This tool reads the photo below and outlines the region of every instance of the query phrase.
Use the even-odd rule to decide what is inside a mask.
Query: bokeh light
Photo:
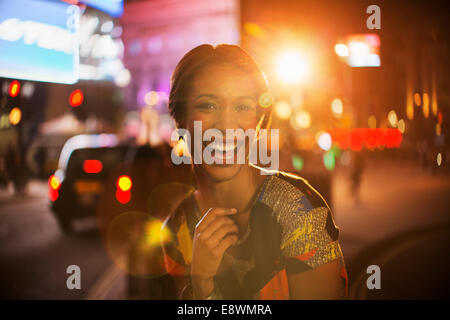
[[[278,57],[277,64],[277,71],[279,79],[284,82],[289,83],[298,83],[302,81],[306,78],[308,67],[305,59],[299,54],[295,52],[287,52]]]
[[[280,101],[275,104],[275,112],[278,117],[282,119],[287,119],[291,116],[292,112],[291,107],[288,102],[282,101]]]
[[[405,120],[401,119],[398,122],[397,127],[398,129],[402,134],[405,133],[406,129],[406,125]]]
[[[323,162],[326,169],[331,171],[332,170],[335,168],[335,155],[333,150],[332,149],[323,154]]]
[[[349,56],[349,49],[347,45],[345,44],[336,44],[334,48],[336,54],[341,57],[345,57]]]
[[[440,136],[442,132],[441,125],[438,123],[436,123],[435,128],[435,132],[437,136]]]
[[[295,121],[299,128],[306,128],[310,127],[311,123],[311,119],[310,115],[307,111],[303,110],[302,110],[298,112],[295,117]]]
[[[151,92],[146,93],[144,97],[144,101],[147,105],[151,106],[155,106],[158,102],[159,100],[159,96],[158,92],[154,91],[149,91]]]
[[[397,127],[398,120],[396,112],[393,110],[391,110],[388,114],[388,120],[390,125],[395,128],[396,127]]]
[[[18,107],[14,107],[10,112],[9,117],[9,121],[12,125],[16,125],[20,122],[22,117],[22,113],[20,109]]]
[[[333,100],[332,100],[331,104],[331,108],[334,115],[339,118],[342,116],[343,110],[343,104],[341,99],[337,98]]]
[[[331,135],[327,132],[323,132],[323,131],[317,133],[316,138],[317,143],[322,150],[327,151],[331,148],[332,144],[332,140]]]
[[[423,114],[425,118],[428,118],[429,116],[430,110],[429,97],[427,93],[424,93],[423,96],[423,101],[422,99],[423,105]]]
[[[415,93],[414,96],[414,102],[416,106],[420,106],[422,102],[421,99],[421,95],[419,93]]]
[[[292,158],[292,164],[295,170],[301,171],[304,165],[304,161],[302,157],[298,155],[293,155]]]

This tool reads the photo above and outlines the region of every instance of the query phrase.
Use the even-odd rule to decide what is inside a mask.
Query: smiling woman
[[[297,176],[276,171],[269,172],[249,163],[249,144],[261,138],[262,130],[269,128],[272,110],[271,104],[260,105],[261,97],[266,96],[269,90],[264,75],[251,57],[237,45],[201,46],[193,49],[184,56],[174,71],[169,102],[169,109],[178,126],[185,129],[193,136],[198,127],[194,124],[201,122],[201,136],[208,130],[214,129],[224,133],[228,130],[254,130],[254,137],[245,136],[245,163],[217,163],[193,162],[192,166],[198,186],[167,219],[164,225],[173,236],[171,242],[164,243],[165,265],[173,283],[172,293],[165,298],[202,299],[283,299],[340,298],[345,295],[346,275],[342,253],[337,239],[339,231],[334,223],[330,209],[320,194],[303,179]],[[193,155],[210,147],[213,153],[238,149],[239,140],[226,138],[214,140],[211,144],[202,143],[200,148],[188,151]]]

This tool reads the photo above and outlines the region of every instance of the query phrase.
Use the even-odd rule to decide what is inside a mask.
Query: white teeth
[[[231,150],[235,149],[236,145],[233,143],[225,143],[227,144],[213,142],[211,145],[213,149],[216,149],[222,152],[230,151]]]

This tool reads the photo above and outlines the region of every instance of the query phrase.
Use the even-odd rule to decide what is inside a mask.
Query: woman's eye
[[[245,104],[243,105],[239,105],[235,107],[236,111],[252,111],[254,110],[253,106],[249,105],[245,105]]]
[[[211,103],[203,103],[196,106],[196,109],[201,111],[204,112],[209,112],[213,111],[217,108],[215,104]]]

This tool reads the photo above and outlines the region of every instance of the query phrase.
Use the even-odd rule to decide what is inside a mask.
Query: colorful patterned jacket
[[[338,241],[339,229],[336,227],[329,207],[323,198],[305,179],[288,173],[279,172],[274,175],[267,176],[251,212],[249,225],[250,233],[247,240],[241,244],[243,256],[236,258],[225,254],[223,260],[231,259],[232,265],[215,276],[215,298],[230,299],[289,299],[288,274],[304,272],[340,258],[343,266],[341,273],[343,284],[343,296],[347,296],[347,277],[341,249]],[[164,247],[164,254],[166,270],[175,280],[178,298],[187,299],[191,297],[189,282],[189,268],[192,257],[192,242],[195,226],[202,218],[192,193],[184,201],[173,214],[166,219],[164,227],[169,229],[174,236],[173,241]]]

